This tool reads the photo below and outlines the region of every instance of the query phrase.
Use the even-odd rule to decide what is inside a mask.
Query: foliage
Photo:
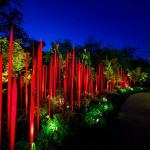
[[[137,69],[131,71],[131,75],[133,79],[134,79],[138,82],[142,84],[143,81],[144,83],[147,79],[147,77],[148,77],[146,72],[141,72],[141,68],[139,67],[135,68]]]
[[[135,68],[135,64],[132,62],[134,59],[134,55],[135,51],[139,48],[135,48],[129,45],[127,46],[126,46],[119,50],[121,51],[118,51],[118,61],[121,66],[124,66],[125,72],[126,70],[127,69],[132,70],[132,68]]]
[[[23,28],[23,15],[21,10],[22,8],[22,0],[1,0],[0,3],[0,20],[4,20],[1,22],[0,23],[0,34],[4,37],[9,38],[10,30],[10,29],[13,24],[14,34],[14,39],[22,39],[21,44],[26,45],[30,39],[28,35]]]
[[[91,100],[90,106],[88,110],[85,114],[83,118],[83,119],[87,126],[93,126],[98,125],[96,126],[103,127],[106,123],[106,116],[108,112],[113,110],[113,106],[112,103],[108,102],[106,98],[107,97],[101,97],[101,99],[94,101],[94,104]]]
[[[91,63],[90,53],[85,49],[84,48],[82,54],[81,52],[81,57],[80,58],[82,63],[86,66],[91,66],[92,61]]]
[[[56,40],[55,42],[51,42],[52,48],[50,50],[50,54],[52,55],[55,48],[57,51],[57,52],[62,59],[64,61],[66,57],[66,53],[69,52],[71,52],[72,48],[72,45],[71,40],[65,39],[66,40],[61,41],[63,40]]]
[[[15,40],[13,43],[13,49],[12,64],[13,68],[12,66],[12,74],[16,73],[16,74],[18,78],[18,75],[25,72],[25,68],[26,54],[22,48],[20,44],[21,44],[21,41],[19,40]],[[8,61],[9,45],[9,41],[5,38],[1,38],[0,36],[0,44],[2,45],[2,49],[3,63],[3,82],[7,82],[8,78],[7,75],[8,77]],[[29,65],[31,61],[31,58],[29,55]],[[30,76],[30,73],[29,74]]]
[[[36,150],[36,146],[35,143],[32,143],[32,147],[31,150]]]
[[[58,147],[61,146],[63,141],[69,132],[69,130],[68,125],[64,122],[62,117],[60,116],[62,115],[57,114],[55,115],[54,115],[52,119],[48,118],[47,117],[47,122],[43,124],[42,123],[42,127],[41,131],[40,136],[36,138],[35,143],[37,148],[35,149],[39,150],[44,149],[50,149],[48,148],[54,149],[54,147]]]

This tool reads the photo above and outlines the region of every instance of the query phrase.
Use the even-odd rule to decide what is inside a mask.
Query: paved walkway
[[[150,148],[150,93],[138,93],[131,95],[125,102],[121,108],[117,120],[115,128],[113,134],[111,144],[108,146],[110,146],[110,150],[149,150]]]

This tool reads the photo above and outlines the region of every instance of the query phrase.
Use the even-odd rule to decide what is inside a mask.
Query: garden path
[[[150,149],[150,93],[137,93],[132,95],[124,102],[124,103],[121,108],[114,128],[112,136],[112,140],[109,145],[109,149],[114,150],[145,150]]]

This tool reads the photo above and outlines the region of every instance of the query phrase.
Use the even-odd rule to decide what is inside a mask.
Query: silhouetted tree
[[[14,39],[18,39],[22,40],[21,45],[28,45],[30,39],[28,35],[25,31],[22,26],[23,26],[23,15],[21,11],[22,7],[22,4],[23,0],[0,0],[0,34],[2,37],[9,38],[10,30],[10,29],[13,24],[14,34]]]
[[[97,66],[99,64],[101,57],[100,58],[102,49],[102,42],[104,41],[98,41],[93,38],[95,37],[87,37],[89,38],[85,41],[84,46],[84,48],[90,53],[92,64],[93,66]]]
[[[73,47],[71,41],[72,40],[67,39],[63,40],[56,40],[55,42],[51,42],[52,46],[51,50],[52,52],[54,48],[57,48],[53,46],[57,46],[58,48],[58,53],[62,55],[63,61],[65,59],[66,55],[67,52],[71,52],[71,51]]]

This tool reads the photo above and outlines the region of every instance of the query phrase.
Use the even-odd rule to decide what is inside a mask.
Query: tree
[[[110,60],[106,58],[107,59],[103,60],[104,70],[104,74],[107,79],[107,90],[108,88],[109,81],[110,83],[113,79],[113,71],[112,64],[112,60]]]
[[[137,68],[131,71],[131,75],[133,79],[134,80],[139,83],[140,83],[141,86],[143,82],[147,81],[148,77],[148,74],[145,72],[141,72],[141,68],[139,67],[137,67]]]
[[[85,41],[84,46],[84,48],[90,53],[91,59],[91,63],[93,67],[98,67],[99,64],[101,60],[102,45],[102,42],[104,41],[98,41],[93,38],[95,37],[87,37],[89,38]]]
[[[24,30],[22,26],[23,26],[23,15],[21,11],[22,5],[22,0],[1,0],[0,3],[0,35],[8,39],[9,39],[10,29],[13,24],[14,34],[14,39],[19,39],[23,40],[21,42],[22,45],[28,45],[28,43],[30,40],[29,36],[27,34]]]
[[[82,61],[84,65],[91,67],[91,63],[90,52],[89,52],[85,49],[83,49],[83,52],[81,54],[81,61]]]
[[[126,46],[124,47],[119,51],[117,52],[119,53],[118,58],[119,63],[123,66],[124,66],[125,71],[127,71],[129,69],[130,70],[134,68],[135,68],[135,63],[134,65],[132,62],[134,59],[134,52],[138,49],[131,46]],[[133,65],[132,67],[132,63]]]
[[[53,45],[57,45],[58,45],[58,52],[61,56],[62,54],[62,59],[65,60],[66,54],[67,52],[71,52],[72,48],[72,45],[71,40],[67,39],[66,39],[62,41],[61,40],[57,40],[55,43],[55,44],[53,42],[51,43],[52,45],[52,49],[51,50],[55,49],[54,48]]]
[[[101,47],[102,43],[102,41],[100,41],[100,42],[95,40],[94,37],[88,37],[87,41],[85,41],[84,46],[87,50],[88,51],[92,54],[93,53],[94,53]]]
[[[12,74],[16,73],[17,77],[18,77],[19,74],[23,74],[25,71],[26,54],[22,48],[20,44],[20,41],[19,40],[15,40],[13,43],[13,50],[12,65],[13,66],[12,69]],[[8,78],[7,79],[8,73],[8,55],[9,45],[9,41],[5,38],[1,38],[0,36],[0,45],[2,45],[2,49],[3,65],[3,83],[6,82],[7,82]],[[31,58],[29,55],[29,63],[30,65]]]

